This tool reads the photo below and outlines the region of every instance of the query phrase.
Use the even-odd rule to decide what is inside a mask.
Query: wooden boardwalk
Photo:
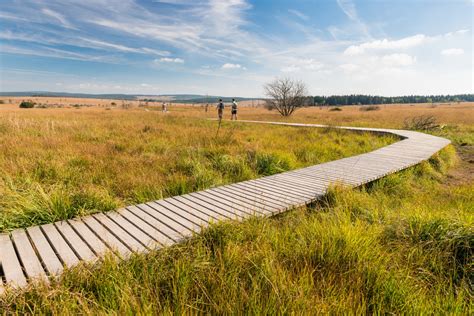
[[[435,153],[449,144],[449,140],[413,131],[367,128],[337,127],[343,129],[397,135],[401,140],[393,144],[368,153],[261,178],[218,187],[202,191],[131,206],[111,212],[96,214],[80,218],[16,230],[8,234],[0,234],[0,294],[8,287],[24,287],[33,280],[43,279],[47,282],[52,277],[58,276],[65,267],[72,267],[83,261],[92,262],[101,260],[105,253],[111,252],[120,258],[126,258],[133,253],[141,253],[171,245],[191,236],[213,222],[224,220],[242,220],[252,216],[270,216],[293,208],[311,203],[323,196],[331,184],[338,182],[354,187],[361,185],[427,160]],[[251,123],[312,127],[327,127],[322,125],[245,121]]]

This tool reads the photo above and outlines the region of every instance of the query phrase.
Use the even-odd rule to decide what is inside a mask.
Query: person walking
[[[223,117],[223,113],[225,105],[224,104],[222,100],[223,99],[219,99],[219,102],[217,106],[218,114],[219,121],[221,121]]]
[[[236,99],[232,99],[231,116],[231,120],[237,120],[237,110],[238,106],[236,101],[234,100]]]

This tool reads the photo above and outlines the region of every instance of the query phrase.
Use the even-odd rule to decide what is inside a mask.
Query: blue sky
[[[306,81],[310,93],[323,95],[356,93],[385,95],[473,93],[473,0],[378,0],[366,1],[344,0],[253,0],[1,0],[0,5],[0,91],[55,91],[99,93],[161,94],[188,93],[237,96],[263,96],[262,85],[276,77],[289,77]]]

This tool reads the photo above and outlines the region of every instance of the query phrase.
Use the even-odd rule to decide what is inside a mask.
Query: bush
[[[341,111],[343,110],[339,107],[332,107],[334,108],[330,108],[329,111]]]
[[[370,105],[366,106],[363,106],[358,109],[361,111],[375,111],[380,110],[380,106],[376,105]]]
[[[410,118],[407,118],[404,123],[404,127],[405,129],[430,131],[437,129],[440,127],[435,117],[430,115],[423,115],[414,117]]]
[[[22,101],[19,106],[21,108],[34,108],[34,107],[36,103],[31,101]]]
[[[5,101],[4,100],[0,100],[0,104],[5,104]]]

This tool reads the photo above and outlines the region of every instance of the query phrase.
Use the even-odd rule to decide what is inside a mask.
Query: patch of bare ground
[[[450,185],[456,185],[472,183],[474,182],[474,145],[467,145],[465,146],[457,146],[456,148],[459,158],[459,164],[448,173],[447,184]]]

